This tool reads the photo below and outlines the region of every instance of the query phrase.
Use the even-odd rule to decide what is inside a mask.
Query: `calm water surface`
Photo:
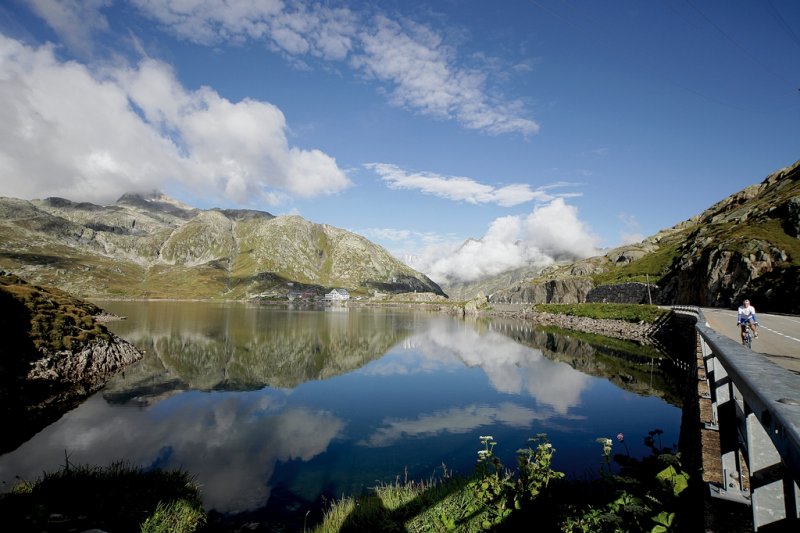
[[[506,465],[514,466],[514,453],[534,434],[545,432],[556,449],[555,468],[574,476],[597,475],[601,450],[595,439],[624,433],[631,455],[648,455],[642,439],[651,429],[662,428],[665,447],[678,441],[680,410],[663,399],[663,376],[652,366],[634,364],[642,358],[622,353],[610,354],[582,341],[539,331],[519,321],[455,319],[444,315],[397,310],[332,307],[316,310],[296,310],[235,303],[144,302],[100,302],[103,307],[128,319],[108,324],[111,329],[147,352],[144,359],[111,381],[104,389],[13,452],[0,457],[0,478],[6,491],[18,476],[30,480],[63,464],[66,451],[72,463],[106,464],[122,459],[147,467],[183,468],[197,475],[207,509],[224,513],[261,512],[304,515],[307,510],[321,508],[321,499],[360,493],[365,488],[400,478],[423,479],[442,474],[442,465],[455,472],[472,473],[481,435],[492,434]]]

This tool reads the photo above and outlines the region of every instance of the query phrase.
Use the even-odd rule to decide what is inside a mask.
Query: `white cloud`
[[[510,133],[535,134],[540,127],[527,116],[521,102],[492,97],[487,85],[487,74],[481,71],[460,67],[456,50],[445,44],[443,37],[429,26],[402,19],[395,20],[379,14],[372,16],[344,8],[333,8],[305,2],[247,1],[216,2],[212,0],[135,0],[143,13],[180,37],[204,45],[216,45],[227,42],[259,41],[297,61],[306,56],[331,61],[344,62],[363,75],[387,84],[391,102],[424,115],[456,121],[466,128],[479,130],[492,134]]]
[[[425,172],[408,172],[394,165],[382,163],[372,163],[365,166],[375,172],[393,189],[404,189],[419,190],[425,193],[456,201],[462,201],[473,204],[484,204],[491,203],[506,207],[510,207],[535,200],[546,201],[553,199],[553,195],[546,193],[543,189],[533,190],[526,184],[513,184],[498,188],[478,182],[470,178],[446,176]]]
[[[530,243],[535,248],[556,259],[584,257],[594,254],[597,250],[597,237],[590,232],[588,227],[578,218],[578,212],[576,207],[566,204],[563,198],[557,198],[544,206],[537,206],[525,221],[526,231],[526,242]]]
[[[87,55],[91,51],[94,32],[107,30],[109,26],[106,17],[101,13],[101,9],[111,5],[111,0],[30,0],[30,8],[53,28],[72,49]]]
[[[523,267],[547,266],[557,261],[587,257],[598,253],[599,240],[579,218],[577,208],[566,203],[566,198],[580,196],[580,193],[557,192],[553,189],[580,185],[572,182],[559,182],[532,189],[526,184],[515,184],[499,188],[486,185],[465,177],[449,177],[426,172],[410,173],[391,164],[373,163],[366,166],[376,172],[392,189],[412,189],[447,199],[475,204],[493,203],[503,207],[508,207],[531,201],[539,202],[527,216],[509,216],[497,218],[489,224],[486,234],[479,239],[456,239],[451,235],[422,234],[408,230],[372,230],[367,233],[370,238],[393,241],[392,253],[411,267],[425,274],[437,283],[468,282]]]
[[[491,223],[486,234],[479,240],[468,240],[455,249],[438,246],[428,247],[416,257],[414,267],[423,272],[438,283],[473,281],[483,277],[495,275],[512,269],[535,265],[546,266],[558,260],[576,259],[597,254],[598,239],[579,218],[576,208],[566,203],[563,198],[556,198],[545,204],[536,206],[527,217],[511,216],[498,218]]]
[[[0,132],[0,172],[4,177],[2,194],[27,198],[53,195],[98,202],[110,202],[125,192],[165,188],[171,181],[203,195],[245,204],[272,202],[286,195],[306,197],[340,191],[351,184],[333,158],[317,150],[304,150],[288,145],[285,118],[279,109],[268,103],[248,99],[234,104],[207,87],[191,92],[180,85],[170,67],[158,61],[145,60],[135,67],[109,67],[97,72],[80,63],[57,61],[51,47],[32,48],[0,35],[0,120],[5,125]]]
[[[533,121],[523,117],[520,102],[496,102],[491,100],[486,89],[486,74],[456,66],[456,51],[444,44],[442,37],[426,26],[407,21],[399,22],[383,16],[376,16],[371,24],[360,33],[361,54],[355,54],[353,64],[368,75],[393,84],[392,101],[398,105],[411,107],[421,113],[441,118],[454,119],[467,128],[482,130],[492,134],[515,132],[529,134],[538,132],[539,126]]]

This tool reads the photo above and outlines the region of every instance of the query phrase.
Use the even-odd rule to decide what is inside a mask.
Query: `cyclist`
[[[745,299],[742,305],[738,308],[737,323],[741,328],[742,337],[744,340],[745,332],[745,327],[749,326],[752,332],[754,338],[758,338],[756,312],[748,299]]]

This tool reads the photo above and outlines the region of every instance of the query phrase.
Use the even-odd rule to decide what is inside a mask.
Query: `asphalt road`
[[[790,315],[776,315],[757,313],[759,325],[758,329],[759,337],[752,342],[752,350],[761,353],[779,365],[796,373],[800,373],[800,316]],[[709,327],[721,334],[740,341],[740,335],[739,328],[736,324],[736,310],[717,308],[702,308],[703,314]]]

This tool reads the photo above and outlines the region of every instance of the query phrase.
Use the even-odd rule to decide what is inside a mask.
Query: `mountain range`
[[[104,206],[55,198],[31,201],[0,197],[0,267],[39,284],[55,286],[84,297],[218,299],[283,298],[293,292],[320,295],[335,287],[346,288],[357,296],[414,292],[463,300],[486,298],[491,303],[547,303],[597,301],[626,301],[730,307],[749,297],[762,311],[800,312],[800,161],[718,202],[696,216],[634,244],[622,246],[596,256],[543,269],[533,265],[474,282],[442,288],[421,273],[400,262],[381,247],[356,234],[324,224],[313,223],[298,216],[276,216],[256,210],[195,209],[158,193],[123,195],[114,205]]]
[[[208,299],[284,298],[292,292],[320,295],[334,288],[347,288],[356,295],[418,291],[444,295],[440,287],[430,279],[400,262],[384,249],[353,233],[327,225],[312,223],[298,216],[274,216],[266,212],[250,210],[195,209],[155,192],[148,195],[126,194],[113,205],[104,206],[58,198],[29,201],[11,198],[0,198],[0,267],[38,284],[58,287],[84,297]]]

